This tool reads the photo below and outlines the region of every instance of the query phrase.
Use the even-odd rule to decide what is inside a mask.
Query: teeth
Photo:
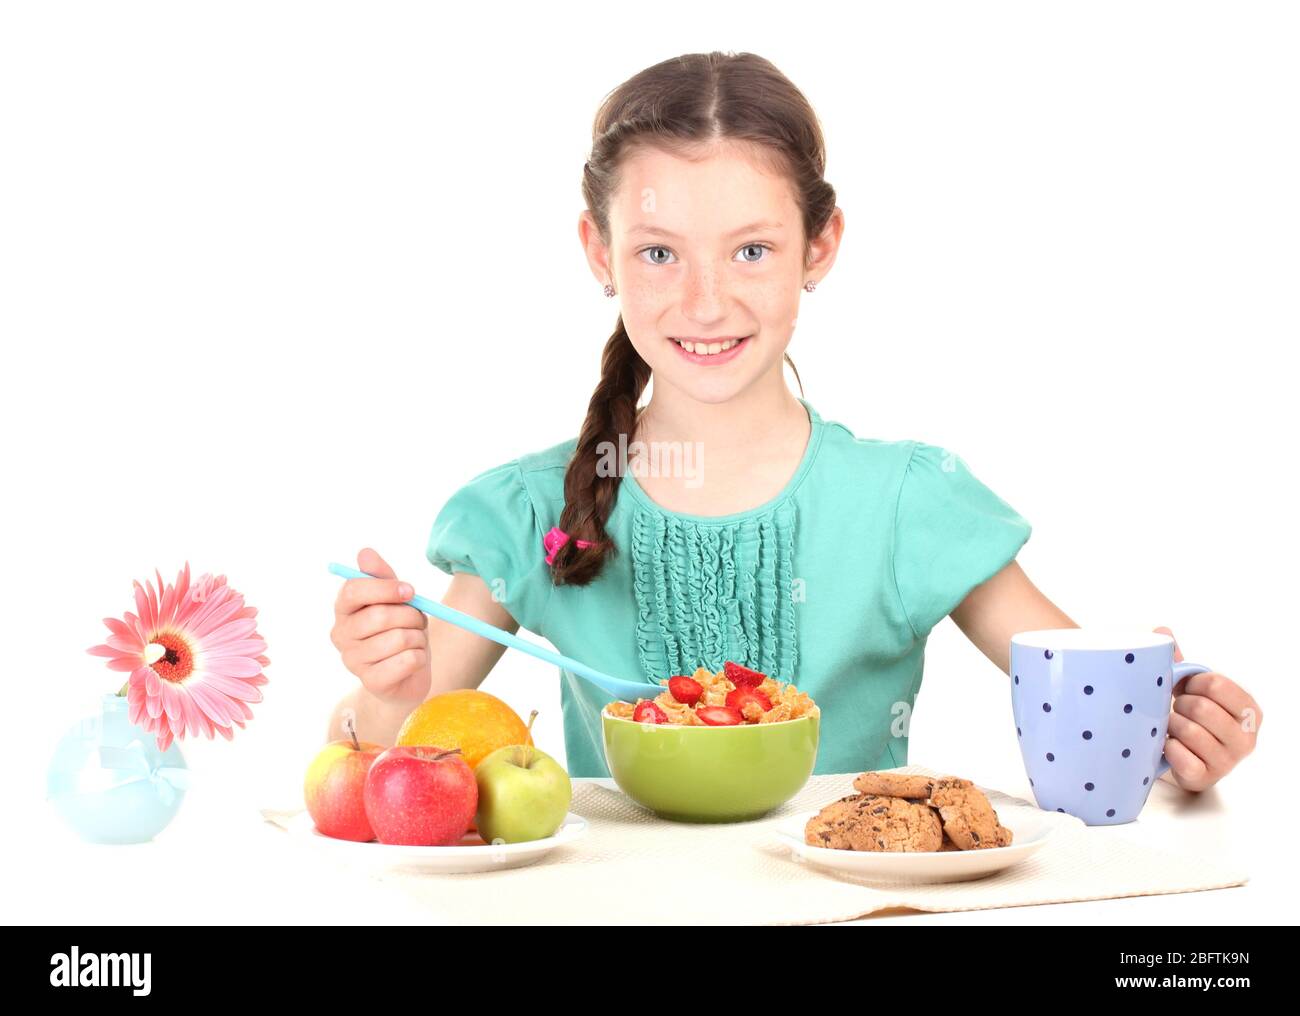
[[[741,340],[729,340],[719,343],[702,344],[674,339],[686,351],[702,355],[713,355],[728,350],[737,344]]]

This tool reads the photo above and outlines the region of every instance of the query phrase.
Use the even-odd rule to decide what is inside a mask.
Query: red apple
[[[380,843],[423,846],[455,845],[465,835],[477,812],[478,790],[473,770],[461,757],[459,748],[448,751],[432,746],[396,746],[386,750],[373,762],[365,781],[363,806]]]
[[[317,828],[324,836],[369,843],[376,837],[364,809],[364,788],[367,774],[372,764],[385,750],[384,745],[357,741],[354,728],[349,720],[348,727],[350,739],[331,742],[321,749],[309,767],[304,781],[304,793],[307,809]]]

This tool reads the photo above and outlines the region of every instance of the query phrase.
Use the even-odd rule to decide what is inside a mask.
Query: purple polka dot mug
[[[1154,783],[1170,766],[1163,753],[1174,685],[1183,678],[1212,668],[1189,662],[1173,663],[1174,640],[1165,634],[1070,628],[1020,632],[1011,637],[1011,697],[1019,744],[1036,801],[1041,808],[1075,815],[1090,825],[1121,824],[1136,820]]]

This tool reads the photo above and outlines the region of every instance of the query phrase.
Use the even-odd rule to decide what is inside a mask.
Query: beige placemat
[[[1051,842],[1019,865],[974,881],[941,884],[873,883],[795,862],[772,828],[793,814],[815,810],[852,791],[853,774],[813,776],[796,797],[760,821],[698,825],[662,821],[619,792],[592,782],[575,781],[571,810],[591,824],[587,834],[528,867],[470,874],[440,875],[393,869],[366,872],[370,877],[408,893],[428,906],[431,921],[470,924],[813,924],[849,920],[894,907],[933,912],[973,910],[1208,890],[1245,884],[1249,876],[1222,863],[1180,851],[1160,851],[1110,834],[1118,827],[1089,827],[1073,816],[1042,812],[1032,803],[982,787],[996,810],[1030,808],[1060,824]],[[261,809],[265,820],[282,828],[302,810]],[[891,771],[935,776],[941,774],[917,765]]]

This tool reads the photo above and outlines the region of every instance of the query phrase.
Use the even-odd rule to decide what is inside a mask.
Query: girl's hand
[[[346,580],[340,589],[335,603],[335,622],[330,635],[348,670],[358,677],[366,690],[387,705],[405,707],[417,705],[427,697],[431,686],[431,672],[426,613],[406,603],[415,593],[410,586],[398,581],[391,567],[373,549],[365,548],[358,555],[358,569],[378,577]]]
[[[1175,686],[1172,709],[1169,720],[1165,754],[1171,766],[1169,776],[1184,790],[1199,792],[1215,784],[1254,750],[1262,713],[1256,701],[1241,687],[1221,673],[1207,672],[1185,678]],[[1174,661],[1184,660],[1175,637]],[[1158,627],[1154,631],[1174,637],[1169,627]]]

